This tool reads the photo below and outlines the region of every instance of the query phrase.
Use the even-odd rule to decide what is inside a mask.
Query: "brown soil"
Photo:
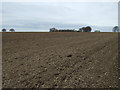
[[[54,32],[50,33],[3,33],[3,45],[3,53],[2,51],[3,58],[2,62],[3,68],[2,76],[3,84],[2,82],[3,88],[36,88],[95,88],[110,88],[108,87],[117,88],[118,86],[118,34],[116,33],[84,33],[74,32],[70,33],[66,32],[66,33],[62,32],[56,33],[58,32]]]

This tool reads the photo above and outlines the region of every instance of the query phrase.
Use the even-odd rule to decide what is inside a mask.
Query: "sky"
[[[60,29],[75,29],[77,30],[82,27],[86,26],[90,26],[92,27],[92,31],[97,30],[99,30],[103,32],[111,32],[113,27],[117,25],[118,25],[118,2],[2,2],[2,9],[0,9],[1,12],[0,15],[2,15],[2,23],[0,23],[2,27],[2,28],[6,28],[7,30],[11,28],[13,28],[17,31],[39,31],[44,32],[49,31],[50,28],[54,27]]]

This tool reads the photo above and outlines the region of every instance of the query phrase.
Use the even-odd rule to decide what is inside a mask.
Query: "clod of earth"
[[[72,57],[71,53],[70,55],[67,55],[67,57]]]

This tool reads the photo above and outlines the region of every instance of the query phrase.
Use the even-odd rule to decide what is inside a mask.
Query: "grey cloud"
[[[3,27],[9,28],[13,27],[18,29],[23,28],[23,29],[40,30],[47,30],[52,27],[61,28],[74,28],[76,29],[83,26],[87,26],[89,25],[93,27],[93,29],[100,29],[104,31],[107,31],[107,29],[111,29],[113,27],[111,26],[117,25],[117,19],[118,21],[117,14],[117,3],[94,3],[96,2],[90,3],[63,3],[65,2],[59,3],[40,3],[42,2],[34,3],[17,3],[13,2],[15,3],[3,3]]]

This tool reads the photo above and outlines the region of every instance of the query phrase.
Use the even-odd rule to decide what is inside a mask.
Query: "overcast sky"
[[[2,4],[2,27],[7,29],[14,28],[17,30],[26,31],[30,30],[35,31],[48,31],[50,30],[48,29],[53,27],[62,29],[63,28],[73,29],[77,29],[84,26],[91,26],[93,30],[93,31],[97,29],[98,29],[105,32],[111,32],[113,27],[117,25],[118,25],[118,3],[116,2],[25,2],[5,2],[3,3]]]

